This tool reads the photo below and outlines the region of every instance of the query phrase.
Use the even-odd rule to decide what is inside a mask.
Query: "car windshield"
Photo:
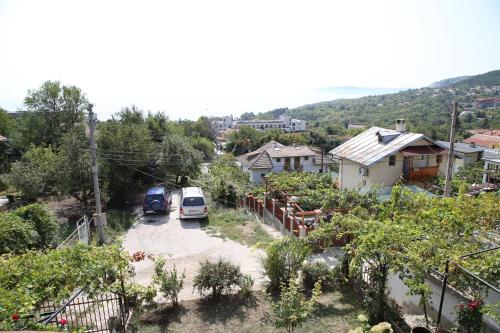
[[[151,202],[155,200],[159,201],[163,201],[164,200],[162,195],[160,194],[156,194],[158,195],[147,195],[146,197],[146,201],[147,203]]]
[[[183,199],[183,206],[204,206],[204,199],[201,197],[187,197]]]

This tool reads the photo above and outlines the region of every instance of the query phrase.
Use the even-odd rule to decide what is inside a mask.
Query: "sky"
[[[0,107],[12,111],[24,108],[23,100],[28,90],[38,88],[45,80],[57,80],[66,85],[76,85],[86,93],[100,119],[105,119],[125,106],[134,104],[145,110],[165,112],[172,119],[195,119],[200,116],[238,115],[244,112],[263,112],[281,107],[291,107],[338,98],[328,87],[347,86],[389,88],[418,88],[448,77],[482,73],[500,68],[500,0],[449,0],[359,1],[227,0],[138,1],[46,0],[42,1],[0,0]]]

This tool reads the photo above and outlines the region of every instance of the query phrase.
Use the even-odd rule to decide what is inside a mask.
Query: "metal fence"
[[[60,244],[59,244],[58,248],[62,248],[71,246],[78,242],[81,242],[85,244],[90,244],[90,224],[93,219],[89,221],[87,216],[83,216],[80,220],[77,221],[75,230]]]
[[[114,331],[121,332],[125,332],[125,328],[129,313],[124,297],[113,293],[105,293],[89,297],[82,288],[66,301],[61,304],[56,304],[49,302],[44,303],[39,309],[42,323],[55,326],[60,328],[64,327],[70,331],[81,330],[88,332],[110,332]]]

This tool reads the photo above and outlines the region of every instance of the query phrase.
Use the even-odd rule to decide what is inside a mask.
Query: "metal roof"
[[[425,139],[434,145],[433,141],[422,134],[416,133],[401,133],[393,130],[376,127],[372,127],[337,147],[329,152],[335,159],[346,159],[365,166],[370,166],[387,156],[396,152],[404,148],[421,139]]]
[[[454,149],[456,152],[465,153],[470,153],[481,152],[485,150],[485,148],[483,147],[474,147],[469,143],[458,142],[454,144]],[[449,149],[449,142],[447,141],[436,141],[437,144],[447,149]]]

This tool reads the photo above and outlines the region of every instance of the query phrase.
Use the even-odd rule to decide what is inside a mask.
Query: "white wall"
[[[391,186],[402,176],[403,170],[403,156],[397,152],[396,157],[395,165],[391,166],[389,164],[389,156],[383,159],[370,167],[368,176],[363,176],[359,174],[360,165],[351,161],[343,159],[340,164],[339,171],[339,176],[341,183],[341,189],[352,188],[368,188],[375,184],[379,184],[383,186]],[[367,184],[362,184],[364,180]]]
[[[362,181],[365,180],[368,182],[368,177],[363,177],[358,174],[359,165],[351,161],[345,159],[341,159],[339,167],[339,173],[340,185],[341,189],[354,188],[362,187]]]

